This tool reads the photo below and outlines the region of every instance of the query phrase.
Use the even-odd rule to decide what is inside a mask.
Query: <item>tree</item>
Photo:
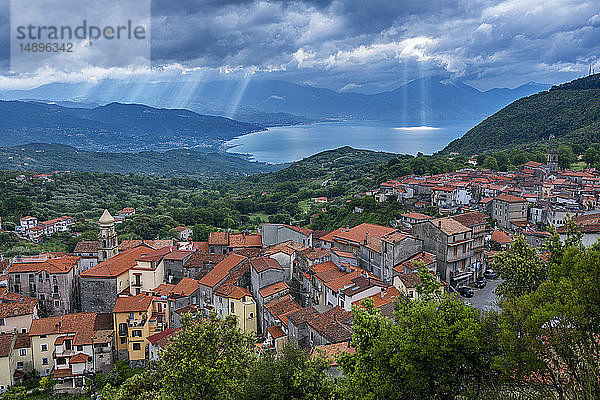
[[[493,170],[498,170],[498,163],[495,157],[491,156],[487,156],[489,157],[486,157],[484,162],[482,167]]]
[[[429,272],[422,261],[417,263],[412,263],[418,268],[418,274],[420,281],[416,288],[417,291],[420,297],[431,297],[439,295],[439,289],[441,285],[433,274]]]
[[[575,162],[577,158],[572,149],[571,146],[563,145],[558,147],[559,168],[564,169],[569,168],[571,164]]]
[[[394,321],[382,317],[370,302],[363,302],[362,308],[353,307],[354,318],[352,342],[356,353],[343,356],[340,361],[345,377],[342,381],[345,398],[368,399],[453,399],[460,394],[476,391],[481,384],[495,375],[492,366],[496,353],[494,327],[475,309],[450,296],[445,296],[438,300],[399,301]]]
[[[248,377],[249,369],[254,361],[254,337],[238,330],[235,317],[228,316],[224,319],[218,318],[214,312],[209,317],[195,320],[189,315],[182,317],[182,328],[161,355],[159,367],[161,377],[160,382],[164,394],[167,399],[234,399],[240,396],[244,381]]]
[[[600,153],[598,153],[597,149],[593,147],[588,147],[583,156],[583,160],[586,162],[589,167],[592,167],[596,165],[600,160]]]
[[[534,291],[548,276],[548,269],[542,260],[537,254],[527,243],[523,236],[517,235],[513,240],[508,250],[497,255],[494,262],[493,267],[504,280],[496,289],[496,293],[505,297],[516,297]]]
[[[317,355],[312,357],[297,347],[286,346],[280,355],[270,353],[262,357],[252,366],[244,387],[242,399],[254,400],[267,399],[271,400],[304,399],[330,399],[334,391],[334,382],[326,373],[329,367],[329,361],[323,357]]]

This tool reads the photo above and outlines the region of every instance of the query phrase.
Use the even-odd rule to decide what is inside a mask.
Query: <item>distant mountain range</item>
[[[600,73],[552,87],[549,91],[536,94],[517,100],[488,118],[470,130],[462,137],[450,143],[441,153],[454,151],[466,154],[477,154],[486,150],[502,150],[517,147],[531,148],[545,144],[551,146],[562,144],[580,144],[587,146],[591,143],[600,143]]]
[[[274,80],[249,80],[243,81],[225,80],[210,82],[125,82],[114,80],[105,80],[95,83],[52,83],[28,90],[12,90],[0,92],[0,98],[7,100],[35,100],[73,103],[102,104],[114,102],[143,104],[155,107],[174,108],[184,108],[200,113],[217,115],[265,126],[310,122],[329,118],[391,120],[419,123],[446,120],[469,120],[482,119],[518,98],[549,89],[549,85],[530,83],[514,89],[496,89],[481,91],[460,82],[446,82],[433,78],[413,81],[395,90],[370,95],[336,91]]]
[[[201,115],[188,110],[176,109],[159,109],[143,105],[112,103],[102,106],[87,108],[67,107],[39,102],[0,101],[0,126],[1,144],[6,147],[34,142],[66,144],[85,150],[126,152],[130,151],[163,150],[186,147],[205,152],[219,151],[222,141],[253,132],[263,130],[263,126],[241,122],[218,116]]]
[[[47,172],[59,170],[96,172],[107,173],[125,173],[152,174],[164,176],[181,176],[203,178],[242,176],[264,172],[274,172],[286,167],[286,164],[272,165],[249,161],[233,155],[218,153],[205,153],[192,150],[172,150],[161,152],[115,153],[83,151],[70,146],[57,144],[35,143],[7,148],[0,146],[0,170],[13,170]]]

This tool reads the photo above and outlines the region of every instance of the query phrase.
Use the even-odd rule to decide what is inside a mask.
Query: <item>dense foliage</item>
[[[452,150],[465,154],[477,154],[483,150],[491,151],[504,149],[508,146],[535,147],[545,142],[553,144],[578,144],[586,146],[591,143],[600,143],[600,132],[597,125],[600,120],[600,89],[598,85],[598,75],[592,75],[561,86],[550,91],[537,94],[517,100],[488,118],[470,130],[462,137],[450,143],[442,152],[446,154]]]

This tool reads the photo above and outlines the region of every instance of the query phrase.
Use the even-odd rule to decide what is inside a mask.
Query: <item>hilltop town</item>
[[[571,218],[581,228],[583,244],[590,246],[600,235],[600,213],[597,209],[600,190],[600,172],[593,170],[578,171],[558,170],[558,154],[550,151],[545,164],[529,161],[516,171],[502,172],[486,169],[466,169],[430,176],[409,175],[383,182],[379,187],[354,197],[370,196],[382,203],[400,203],[407,211],[387,226],[366,223],[324,231],[282,223],[263,223],[259,231],[210,231],[207,241],[194,241],[191,227],[177,226],[171,239],[119,240],[115,226],[135,216],[136,210],[130,206],[115,212],[115,218],[107,209],[97,218],[98,240],[79,240],[71,253],[53,252],[3,259],[0,286],[0,364],[0,391],[20,383],[33,372],[52,377],[57,391],[83,390],[95,374],[110,372],[119,359],[141,368],[150,361],[159,359],[162,351],[181,327],[181,318],[187,314],[200,317],[215,313],[217,317],[235,316],[239,330],[255,335],[258,350],[281,352],[288,343],[310,351],[352,352],[352,308],[369,298],[384,317],[393,318],[396,300],[419,298],[420,270],[427,270],[439,284],[441,293],[468,295],[467,287],[485,287],[486,279],[497,277],[492,268],[496,255],[520,234],[543,258],[546,252],[545,244],[552,234],[547,230],[556,228],[563,239],[567,236],[566,222]],[[71,232],[76,221],[67,215],[41,222],[33,216],[23,216],[14,231],[25,239],[38,243],[58,232]],[[318,197],[314,203],[327,204],[327,197]],[[364,212],[358,207],[352,212]]]

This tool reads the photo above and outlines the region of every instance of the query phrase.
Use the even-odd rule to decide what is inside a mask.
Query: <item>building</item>
[[[465,226],[451,217],[445,217],[428,221],[415,225],[412,232],[419,238],[423,240],[423,249],[436,255],[438,271],[440,278],[455,287],[468,283],[475,278],[471,264],[473,255],[473,247],[472,229]]]
[[[237,321],[237,325],[240,331],[257,334],[257,308],[256,303],[252,295],[247,289],[232,285],[226,285],[219,288],[215,293],[215,308],[217,315],[224,317],[227,316],[235,316]]]
[[[31,371],[31,353],[27,347],[23,347],[24,344],[29,344],[29,338],[27,334],[7,333],[0,333],[0,393],[4,392],[12,386],[19,384],[24,375],[24,371]],[[24,368],[26,361],[29,369]]]
[[[98,263],[98,251],[99,241],[79,241],[76,245],[73,251],[73,255],[80,257],[81,271],[84,271],[94,266]]]
[[[133,295],[137,295],[143,292],[148,293],[165,281],[165,268],[163,262],[164,257],[173,251],[174,247],[165,247],[160,249],[149,251],[139,256],[136,260],[136,264],[128,270],[129,275],[130,293]]]
[[[169,283],[176,284],[185,276],[184,270],[184,266],[189,259],[193,256],[195,252],[191,250],[175,250],[166,254],[163,259],[164,271],[164,276],[165,280]]]
[[[250,281],[245,279],[245,275],[249,275],[249,261],[247,257],[233,253],[225,257],[222,261],[217,264],[199,280],[200,290],[202,295],[199,302],[199,306],[205,314],[215,308],[215,292],[223,285],[236,285],[242,287],[248,286],[244,280]]]
[[[476,277],[482,277],[485,271],[485,262],[483,253],[485,249],[485,240],[490,231],[488,221],[487,223],[488,217],[486,214],[479,212],[469,212],[461,214],[455,215],[450,218],[452,218],[468,228],[472,229],[472,249],[473,255],[472,264],[472,268],[474,268]]]
[[[8,270],[9,289],[16,294],[22,294],[39,300],[40,315],[52,316],[75,312],[79,307],[78,275],[80,270],[80,258],[75,256],[66,256],[54,258],[42,257],[35,257],[19,262],[13,263]]]
[[[178,238],[178,240],[183,241],[190,241],[193,235],[193,229],[182,226],[178,226],[174,228],[177,232]]]
[[[160,354],[168,345],[170,341],[175,335],[177,332],[177,330],[173,328],[169,328],[165,330],[154,334],[148,337],[149,345],[149,355],[148,359],[155,361],[160,358]]]
[[[118,245],[117,237],[114,225],[115,224],[115,220],[109,212],[105,209],[98,223],[100,228],[98,240],[98,262],[101,262],[117,255],[119,250]]]
[[[19,294],[7,292],[7,288],[0,288],[0,332],[13,333],[13,332],[26,333],[29,331],[32,321],[38,318],[38,300],[34,298],[29,297]]]
[[[228,232],[211,232],[208,239],[209,253],[212,254],[226,254],[237,250],[252,249],[261,249],[263,245],[262,240],[262,236],[259,234],[250,234],[249,232],[235,233]]]
[[[155,250],[148,245],[142,244],[136,247],[120,252],[115,256],[103,261],[80,274],[81,300],[81,307],[84,312],[112,312],[115,305],[115,299],[119,293],[125,293],[129,294],[130,283],[129,278],[129,270],[137,265],[137,259],[144,255]]]
[[[277,244],[289,241],[293,241],[301,244],[306,247],[313,247],[312,238],[312,232],[310,229],[284,224],[263,224],[261,228],[263,247],[268,247]]]
[[[113,327],[111,314],[85,313],[77,313],[54,317],[37,319],[33,321],[29,335],[31,342],[32,357],[34,369],[42,376],[52,375],[59,388],[83,388],[86,384],[89,373],[107,372],[113,368]]]
[[[499,226],[506,229],[510,229],[512,225],[510,224],[516,221],[526,221],[528,212],[528,201],[524,198],[503,193],[493,199],[493,206],[492,216],[497,222]]]
[[[148,351],[149,342],[148,337],[162,330],[158,328],[157,318],[153,313],[153,295],[141,294],[136,296],[117,297],[113,311],[113,321],[116,333],[116,342],[115,347],[117,351],[118,358],[128,360],[132,366],[139,366],[144,365],[149,356]]]
[[[360,246],[369,238],[380,238],[384,235],[396,231],[396,229],[368,223],[364,223],[352,228],[348,227],[339,231],[334,232],[332,242],[333,246],[340,250],[358,255],[360,250]]]

